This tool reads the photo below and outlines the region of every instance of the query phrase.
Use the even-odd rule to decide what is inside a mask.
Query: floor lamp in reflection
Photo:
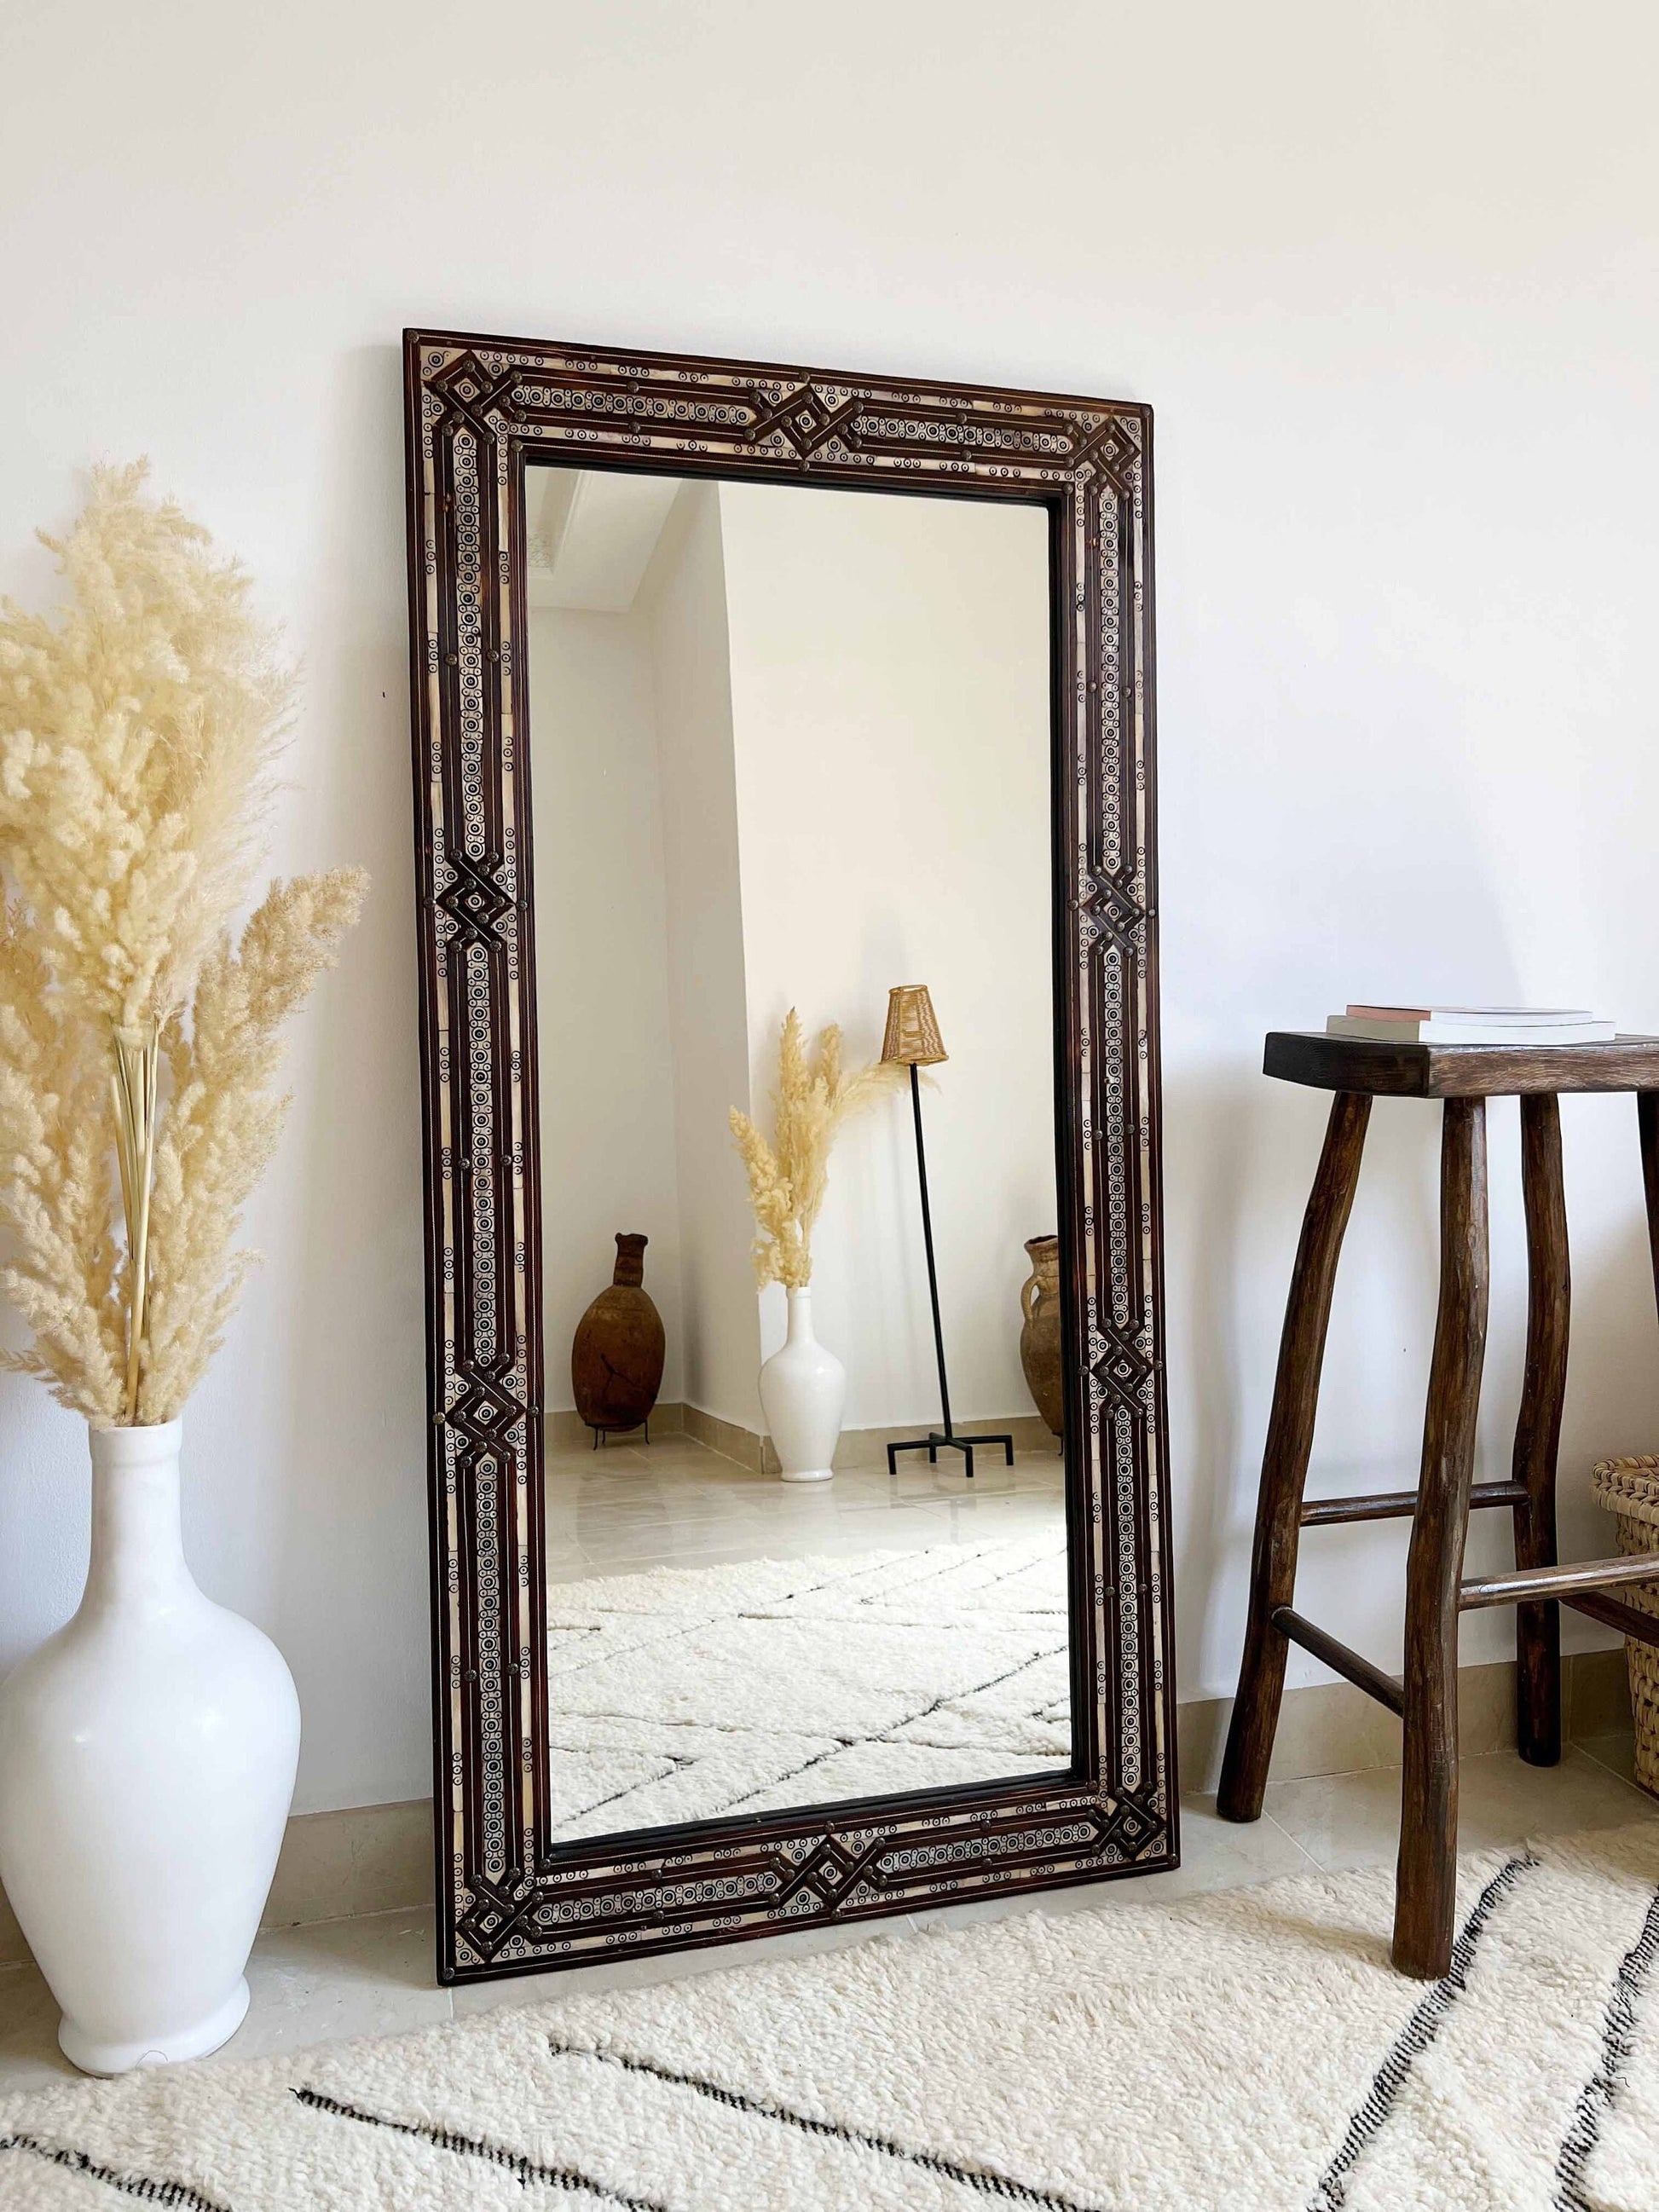
[[[891,988],[881,1060],[908,1066],[913,1107],[918,1175],[943,1426],[920,1438],[889,1443],[887,1451],[890,1475],[896,1475],[898,1453],[924,1449],[935,1465],[941,1449],[953,1449],[963,1454],[966,1477],[973,1479],[975,1448],[1001,1446],[1009,1466],[1013,1464],[1012,1435],[961,1435],[955,1431],[951,1414],[940,1310],[921,1103],[920,1068],[943,1063],[947,1060],[928,988],[922,984]]]

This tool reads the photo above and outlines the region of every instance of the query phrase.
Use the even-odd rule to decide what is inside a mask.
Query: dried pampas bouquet
[[[842,1065],[841,1030],[830,1024],[817,1037],[814,1058],[810,1060],[798,1013],[792,1007],[781,1027],[777,1085],[772,1094],[775,1133],[770,1145],[748,1115],[732,1108],[729,1122],[748,1174],[750,1200],[759,1232],[751,1251],[759,1285],[777,1281],[791,1291],[805,1288],[811,1276],[811,1233],[824,1199],[830,1151],[842,1123],[908,1075],[904,1066],[877,1060],[848,1071]]]
[[[36,1376],[97,1430],[174,1419],[216,1351],[255,1254],[229,1249],[244,1206],[275,1146],[288,1102],[273,1089],[282,1024],[332,961],[368,889],[363,872],[343,868],[272,885],[237,938],[231,929],[263,856],[260,826],[295,683],[252,608],[250,580],[177,506],[147,496],[144,464],[94,471],[92,497],[64,541],[42,537],[68,586],[68,603],[56,617],[0,605],[0,1212],[11,1238],[0,1282],[32,1328],[33,1344],[3,1364]]]

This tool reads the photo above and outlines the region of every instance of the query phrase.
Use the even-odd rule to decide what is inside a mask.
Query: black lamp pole
[[[958,1436],[954,1430],[951,1411],[927,1172],[918,1067],[913,1060],[909,1064],[921,1211],[944,1430],[930,1431],[925,1437],[888,1444],[887,1451],[890,1475],[896,1475],[896,1455],[899,1452],[927,1449],[931,1464],[936,1464],[940,1448],[956,1449],[963,1454],[967,1479],[974,1476],[974,1450],[976,1446],[1002,1446],[1008,1466],[1013,1465],[1013,1441],[1011,1435]]]

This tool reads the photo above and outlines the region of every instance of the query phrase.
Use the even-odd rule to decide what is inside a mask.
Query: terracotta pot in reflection
[[[635,1429],[647,1420],[655,1403],[663,1375],[665,1345],[664,1325],[649,1294],[642,1288],[643,1254],[648,1240],[642,1233],[617,1233],[614,1282],[593,1300],[579,1322],[572,1345],[571,1376],[576,1409],[584,1424],[599,1431]]]
[[[1029,1389],[1044,1423],[1057,1437],[1063,1434],[1063,1371],[1059,1271],[1059,1239],[1051,1234],[1026,1240],[1024,1248],[1032,1263],[1032,1273],[1020,1293],[1024,1322],[1020,1340],[1021,1360]]]

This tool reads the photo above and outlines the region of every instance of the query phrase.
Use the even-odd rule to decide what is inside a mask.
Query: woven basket
[[[1659,1552],[1659,1456],[1644,1455],[1605,1461],[1594,1468],[1591,1488],[1599,1504],[1616,1516],[1619,1553],[1623,1556]],[[1635,1779],[1647,1791],[1659,1796],[1659,1648],[1626,1638],[1626,1644],[1635,1734]],[[1659,1583],[1622,1585],[1614,1595],[1638,1611],[1659,1617]]]

